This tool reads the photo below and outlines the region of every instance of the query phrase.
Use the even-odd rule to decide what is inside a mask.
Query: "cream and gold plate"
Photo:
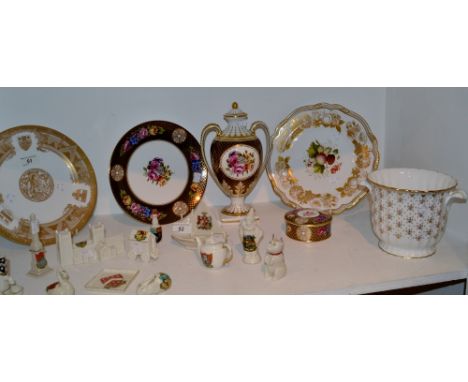
[[[277,127],[271,141],[271,156],[267,171],[274,190],[286,205],[296,208],[312,208],[337,214],[356,205],[367,193],[367,189],[360,185],[370,172],[378,168],[379,156],[377,141],[366,121],[359,115],[340,105],[321,103],[296,109],[283,120]]]
[[[34,213],[40,223],[40,240],[46,245],[55,243],[55,231],[67,228],[74,234],[86,225],[92,214],[96,203],[97,195],[96,177],[90,162],[80,147],[68,137],[52,129],[46,127],[29,125],[11,128],[0,133],[0,234],[10,240],[24,244],[29,244],[31,240],[29,222],[30,214]]]

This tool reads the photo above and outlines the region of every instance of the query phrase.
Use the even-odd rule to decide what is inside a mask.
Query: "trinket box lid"
[[[332,215],[314,209],[308,208],[300,208],[287,212],[285,215],[285,220],[289,223],[296,225],[300,225],[317,226],[325,225],[330,223],[332,219]]]

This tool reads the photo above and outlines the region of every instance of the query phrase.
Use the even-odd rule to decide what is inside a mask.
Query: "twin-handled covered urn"
[[[232,204],[222,209],[222,214],[233,216],[246,215],[251,207],[245,204],[245,199],[251,192],[261,176],[270,155],[270,136],[267,125],[260,121],[254,122],[249,129],[247,124],[248,114],[239,109],[238,104],[234,102],[231,109],[224,116],[227,125],[223,131],[218,124],[213,123],[206,125],[201,134],[201,141],[202,155],[211,176],[224,194],[230,198]],[[206,140],[211,131],[217,133],[211,144],[210,152],[211,162],[211,167],[209,166],[205,151]],[[262,129],[265,135],[267,145],[264,156],[261,142],[255,134],[257,129]]]

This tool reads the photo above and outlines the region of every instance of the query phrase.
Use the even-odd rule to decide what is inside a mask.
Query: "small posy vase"
[[[218,124],[209,124],[202,130],[201,141],[202,155],[205,163],[209,164],[205,152],[205,145],[207,137],[211,132],[217,133],[211,144],[210,152],[211,160],[211,167],[207,165],[210,175],[224,194],[231,199],[231,204],[221,210],[223,214],[231,216],[240,216],[248,214],[250,207],[244,203],[245,198],[249,195],[257,183],[269,159],[270,153],[270,136],[267,125],[260,121],[253,123],[249,130],[247,126],[247,114],[239,109],[235,101],[230,111],[223,116],[228,125],[223,131]],[[264,158],[262,144],[255,134],[257,129],[263,130],[267,144]]]

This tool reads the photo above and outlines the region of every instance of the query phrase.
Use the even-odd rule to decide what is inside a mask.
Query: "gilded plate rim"
[[[275,131],[270,140],[270,152],[273,153],[275,149],[274,143],[279,136],[282,128],[295,116],[301,113],[309,111],[316,111],[322,109],[333,111],[337,110],[348,116],[357,120],[363,127],[372,145],[372,152],[375,158],[372,167],[372,171],[377,170],[380,162],[380,153],[378,147],[378,141],[366,120],[360,115],[339,104],[331,104],[322,102],[316,104],[299,107],[295,109],[291,112],[276,126]],[[266,168],[267,174],[275,194],[279,196],[282,202],[288,206],[294,208],[316,208],[297,203],[284,194],[276,183],[272,169],[272,164],[273,156],[271,154]],[[324,209],[320,210],[336,215],[340,214],[345,211],[354,207],[365,197],[368,192],[367,188],[361,186],[361,191],[348,203],[339,205],[337,208]]]
[[[90,176],[90,183],[91,197],[86,212],[74,228],[72,234],[79,232],[83,228],[84,228],[92,216],[97,202],[97,183],[95,171],[88,157],[82,148],[70,137],[52,128],[40,125],[31,125],[20,125],[6,129],[0,132],[0,143],[4,138],[4,136],[11,136],[22,132],[31,131],[39,131],[56,137],[64,141],[70,146],[75,146],[76,150],[84,164]],[[0,225],[0,235],[11,241],[19,244],[28,245],[30,244],[31,240],[20,237]],[[51,245],[56,243],[55,234],[46,239],[40,229],[39,237],[43,245]],[[59,224],[61,218],[46,224]],[[40,227],[44,225],[44,223],[40,223]]]

